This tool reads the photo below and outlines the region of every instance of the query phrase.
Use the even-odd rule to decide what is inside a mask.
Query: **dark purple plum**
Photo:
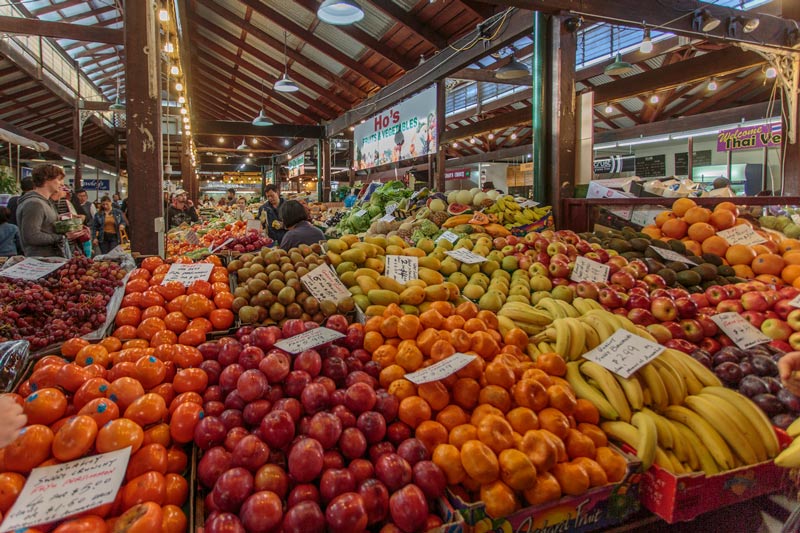
[[[778,376],[778,371],[777,365],[770,357],[760,356],[756,356],[752,358],[752,361],[754,373],[760,376]]]
[[[784,411],[784,407],[781,401],[777,397],[776,395],[770,394],[761,394],[751,398],[754,402],[767,416],[772,417],[781,413]]]
[[[783,388],[776,394],[776,396],[786,409],[795,413],[800,413],[800,399],[787,389]]]
[[[738,389],[741,394],[751,398],[760,394],[764,394],[769,393],[769,387],[763,379],[754,375],[746,375],[740,380]]]
[[[714,373],[727,385],[732,386],[736,386],[742,378],[742,371],[738,364],[733,362],[727,361],[715,366]]]

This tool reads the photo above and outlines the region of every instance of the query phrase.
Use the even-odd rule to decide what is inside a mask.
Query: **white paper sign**
[[[319,327],[307,331],[298,335],[275,342],[275,346],[282,350],[294,355],[304,351],[336,340],[346,336],[338,331],[323,327]]]
[[[0,276],[17,279],[32,280],[40,279],[56,270],[65,264],[64,262],[46,262],[31,258],[27,258],[1,271]]]
[[[711,316],[711,318],[726,335],[741,349],[748,349],[758,345],[770,342],[770,339],[739,314],[735,312],[727,312]]]
[[[66,463],[33,469],[17,499],[0,526],[0,530],[5,531],[19,530],[39,524],[53,522],[114,501],[124,478],[130,454],[131,448],[127,447],[120,450],[92,456]]]
[[[585,281],[600,282],[608,280],[610,270],[609,266],[586,258],[579,255],[576,259],[574,267],[570,277],[571,280],[576,282]]]
[[[252,220],[247,220],[246,225],[246,231],[257,231],[262,234],[263,228],[261,221],[256,219],[250,219]]]
[[[355,213],[356,218],[357,217],[361,217],[365,215],[368,211],[365,209],[361,209]]]
[[[651,225],[655,224],[655,217],[666,209],[663,208],[656,209],[646,208],[634,208],[630,219],[631,223],[642,226]]]
[[[450,256],[459,261],[466,264],[473,264],[485,262],[488,260],[484,257],[476,254],[464,248],[461,248],[456,250],[450,251],[446,251],[445,254]]]
[[[793,299],[789,302],[789,305],[794,306],[792,307],[800,308],[800,295],[799,295]]]
[[[385,260],[385,275],[390,278],[395,280],[401,283],[405,283],[411,280],[418,279],[419,257],[413,256],[386,255]]]
[[[161,284],[163,285],[170,281],[179,281],[185,286],[189,286],[193,282],[198,280],[207,281],[213,269],[214,265],[209,263],[181,264],[177,263],[172,265],[163,279]]]
[[[406,375],[403,377],[418,385],[424,383],[441,380],[457,372],[472,362],[477,356],[461,353],[456,353],[443,360],[430,366]]]
[[[390,203],[392,204],[388,204],[385,208],[385,211],[386,215],[390,215],[397,209],[398,205],[397,203]]]
[[[595,362],[607,369],[625,378],[629,377],[640,368],[654,359],[663,352],[664,347],[621,328],[594,349],[584,354],[584,358]]]
[[[434,241],[438,243],[439,240],[443,239],[450,242],[454,244],[458,241],[459,238],[458,235],[448,230],[443,233]]]
[[[378,220],[386,222],[391,222],[395,220],[397,218],[393,216],[395,215],[389,214],[387,214],[385,215]]]
[[[532,208],[537,206],[541,204],[540,203],[532,200],[526,200],[519,204],[523,208],[528,208],[528,207]]]
[[[796,225],[800,225],[800,215],[796,214],[792,214],[790,218]]]
[[[235,240],[234,238],[229,238],[219,245],[218,247],[214,248],[213,246],[209,246],[209,252],[214,253],[212,252],[220,250],[222,249]]]
[[[193,230],[190,230],[186,232],[185,239],[189,244],[195,245],[199,245],[200,243],[199,237],[197,233]]]
[[[743,224],[729,229],[718,231],[717,235],[723,238],[731,245],[737,244],[750,245],[760,244],[766,242],[766,240],[755,232],[750,226]]]
[[[650,246],[656,253],[664,259],[670,261],[677,261],[686,264],[690,264],[696,266],[698,264],[688,259],[684,256],[671,250],[667,250],[651,246]]]
[[[304,276],[301,277],[301,281],[311,295],[319,300],[329,300],[337,303],[343,299],[352,295],[345,286],[339,279],[331,267],[323,264],[319,266]]]
[[[355,315],[356,321],[362,325],[366,323],[367,319],[367,318],[363,310],[357,305],[355,307]]]
[[[414,191],[410,197],[409,200],[413,200],[416,199],[421,192],[421,190],[416,190],[418,191]]]

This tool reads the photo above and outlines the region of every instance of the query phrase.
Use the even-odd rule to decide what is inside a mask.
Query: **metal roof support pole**
[[[539,12],[534,12],[533,23],[533,53],[531,59],[532,83],[532,152],[533,174],[533,196],[535,201],[544,204],[548,202],[549,190],[547,179],[547,170],[545,166],[545,135],[544,131],[545,121],[544,90],[545,66],[545,50],[546,24],[543,15]]]

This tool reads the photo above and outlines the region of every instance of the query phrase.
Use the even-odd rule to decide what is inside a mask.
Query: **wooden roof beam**
[[[80,20],[84,20],[91,17],[97,17],[99,20],[99,15],[101,15],[117,9],[116,5],[106,5],[108,6],[103,6],[84,13],[67,17],[62,18],[60,22],[73,23]],[[84,0],[77,0],[76,4],[77,3],[84,3]],[[38,16],[40,15],[37,10],[36,15]]]
[[[67,0],[62,2],[47,6],[37,9],[32,12],[35,17],[39,18],[43,15],[45,15],[56,12],[82,4],[86,4],[85,0]]]
[[[500,84],[523,86],[532,86],[532,76],[526,76],[514,79],[497,79],[497,70],[487,70],[471,68],[464,68],[448,76],[448,78]]]
[[[529,122],[532,120],[532,109],[529,107],[524,108],[501,114],[491,118],[478,121],[466,126],[462,126],[457,128],[449,129],[442,134],[441,142],[445,143],[453,140],[470,137],[482,133],[510,127]]]
[[[254,126],[248,122],[201,120],[195,121],[194,134],[207,135],[219,135],[273,137],[285,137],[315,139],[324,138],[324,127],[315,125],[301,125],[279,124],[264,127],[260,126]]]
[[[104,28],[97,26],[91,26],[47,21],[18,17],[0,16],[0,32],[4,33],[15,34],[33,35],[58,39],[69,39],[84,42],[97,42],[124,45],[124,30]]]
[[[450,168],[484,162],[491,162],[514,157],[521,157],[531,152],[531,145],[522,145],[508,148],[503,148],[490,152],[473,155],[452,158],[445,161],[445,167]]]
[[[363,78],[380,87],[387,85],[387,80],[354,59],[349,57],[289,18],[268,7],[258,0],[237,0],[241,3],[252,8],[261,15],[270,20],[282,28],[303,40],[307,46],[312,46],[335,61],[345,66]],[[208,0],[200,0],[202,5],[207,5],[212,2]]]
[[[413,13],[405,11],[402,7],[390,0],[369,0],[370,3],[384,13],[412,31],[425,40],[438,50],[442,50],[448,46],[447,40],[427,25],[423,24],[419,20]]]

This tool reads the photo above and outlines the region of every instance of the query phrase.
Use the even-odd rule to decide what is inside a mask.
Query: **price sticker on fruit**
[[[607,369],[625,378],[629,377],[642,367],[654,359],[663,352],[665,347],[647,340],[621,328],[591,351],[584,354],[584,358],[595,362]]]
[[[33,469],[19,495],[0,526],[1,531],[21,531],[37,524],[50,523],[114,501],[124,478],[130,455],[131,447],[111,452],[95,455],[67,463]]]
[[[0,276],[10,278],[28,280],[35,280],[44,277],[63,266],[64,262],[47,262],[32,258],[27,258],[22,261],[0,271]]]
[[[763,334],[760,330],[756,328],[742,316],[735,312],[724,312],[710,317],[724,333],[741,349],[749,349],[761,344],[770,342],[770,338]]]
[[[576,259],[574,267],[569,279],[576,282],[586,281],[597,282],[603,282],[607,280],[610,272],[610,266],[579,256]]]
[[[448,230],[444,232],[434,241],[438,244],[438,241],[443,239],[451,243],[455,244],[458,240],[459,239],[458,235]]]
[[[740,225],[724,230],[718,231],[716,234],[724,239],[731,245],[739,244],[744,245],[756,245],[766,242],[766,239],[759,235],[748,225]]]
[[[299,279],[311,295],[320,301],[327,300],[337,303],[351,294],[340,280],[330,266],[322,264],[313,270]]]
[[[455,353],[441,361],[423,369],[406,375],[403,377],[418,385],[429,382],[436,381],[446,378],[470,364],[477,356],[460,353]]]
[[[341,338],[346,336],[338,331],[323,327],[318,327],[287,339],[283,339],[275,343],[276,347],[289,353],[294,355]]]
[[[360,210],[354,213],[354,214],[356,217],[360,217],[366,215],[368,211],[365,209],[360,209]]]
[[[667,250],[652,246],[649,247],[657,254],[664,259],[668,261],[675,261],[696,266],[698,265],[684,256],[678,253],[671,250]]]
[[[208,281],[209,277],[214,266],[212,263],[178,264],[172,264],[161,283],[163,285],[170,281],[177,281],[181,283],[185,286],[189,286],[195,281]]]
[[[476,254],[464,248],[459,249],[445,252],[445,254],[450,256],[459,261],[466,264],[473,264],[485,262],[488,260],[484,257]]]
[[[419,273],[419,258],[415,256],[409,256],[387,255],[385,258],[385,275],[390,278],[402,283],[406,283],[412,280],[418,279]]]

